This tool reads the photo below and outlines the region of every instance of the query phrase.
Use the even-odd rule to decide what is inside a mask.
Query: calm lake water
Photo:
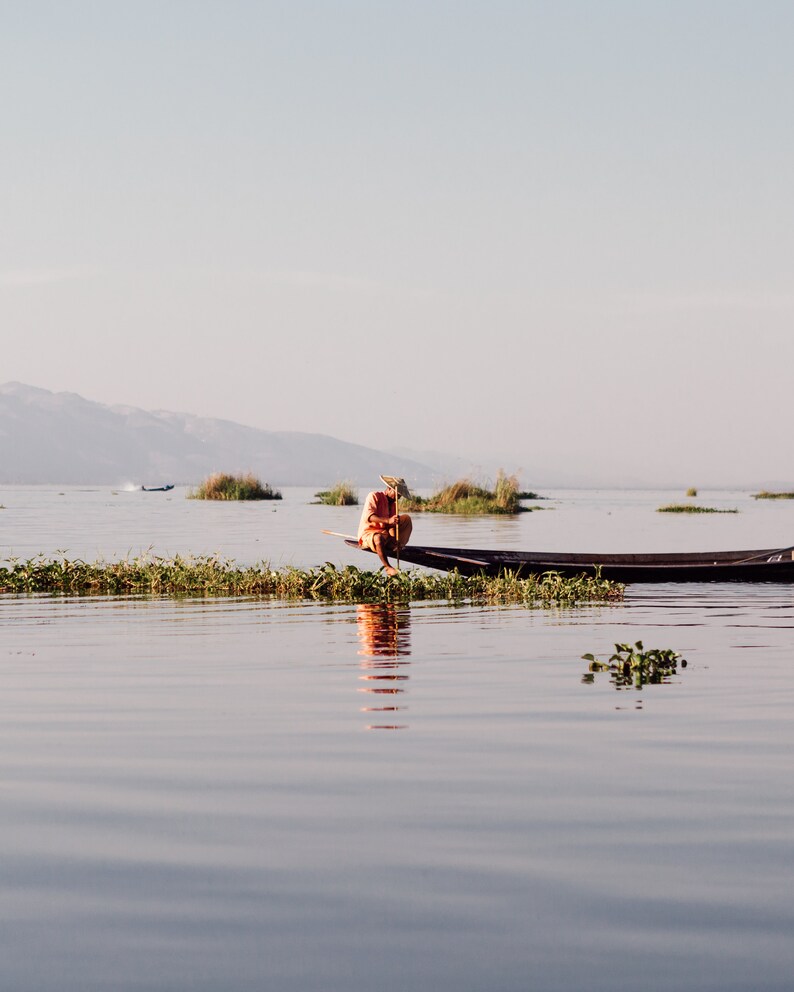
[[[794,803],[791,756],[794,751],[794,586],[697,585],[633,586],[622,605],[539,611],[422,604],[394,608],[272,603],[265,601],[0,595],[0,732],[3,750],[0,987],[14,991],[163,990],[311,992],[427,989],[436,992],[576,992],[580,990],[790,990],[794,979]],[[0,558],[66,554],[92,561],[141,554],[218,554],[245,563],[316,565],[328,560],[373,568],[375,562],[320,531],[354,532],[358,509],[311,506],[312,490],[286,489],[281,503],[215,504],[186,500],[184,490],[149,494],[124,490],[0,487]],[[543,510],[512,520],[417,517],[416,543],[555,550],[696,550],[767,547],[794,543],[794,504],[753,501],[748,493],[702,493],[695,502],[740,513],[683,517],[654,512],[683,493],[549,492]],[[607,673],[590,674],[582,653],[608,658],[616,642],[637,641],[682,652],[688,662],[665,684],[619,688]]]

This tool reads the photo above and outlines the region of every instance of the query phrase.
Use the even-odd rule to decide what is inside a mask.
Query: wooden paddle
[[[395,504],[396,526],[396,539],[397,543],[396,556],[396,565],[398,572],[400,569],[400,554],[399,531],[399,507],[398,509],[399,492],[395,488]]]
[[[794,559],[794,546],[774,550],[771,554],[765,551],[747,558],[732,562],[730,563],[738,565],[752,563],[760,561],[781,561],[784,554],[790,554]]]
[[[397,519],[396,526],[396,540],[397,544],[396,555],[396,566],[399,571],[400,568],[400,554],[399,531],[399,495],[402,488],[406,496],[410,494],[403,478],[381,475],[380,478],[386,485],[394,490],[395,494],[395,514]]]

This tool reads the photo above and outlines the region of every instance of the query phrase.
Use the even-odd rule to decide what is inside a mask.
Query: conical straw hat
[[[404,479],[399,477],[395,477],[386,475],[381,475],[380,478],[387,486],[393,488],[400,497],[406,498],[410,498],[410,493]]]

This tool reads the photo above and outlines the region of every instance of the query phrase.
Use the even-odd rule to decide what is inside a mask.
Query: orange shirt
[[[387,530],[386,525],[369,520],[369,516],[390,517],[394,512],[394,501],[389,500],[385,492],[373,491],[368,494],[361,515],[357,534],[359,542],[364,532]]]

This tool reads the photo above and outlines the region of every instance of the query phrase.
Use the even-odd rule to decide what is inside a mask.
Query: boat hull
[[[554,572],[567,576],[600,574],[604,578],[623,583],[704,582],[794,582],[794,554],[790,548],[748,551],[657,554],[600,554],[534,553],[530,552],[431,547],[408,545],[400,553],[400,561],[446,571],[456,570],[465,575],[481,573],[494,576],[507,570],[524,576]],[[349,546],[358,547],[356,541],[348,540]]]

